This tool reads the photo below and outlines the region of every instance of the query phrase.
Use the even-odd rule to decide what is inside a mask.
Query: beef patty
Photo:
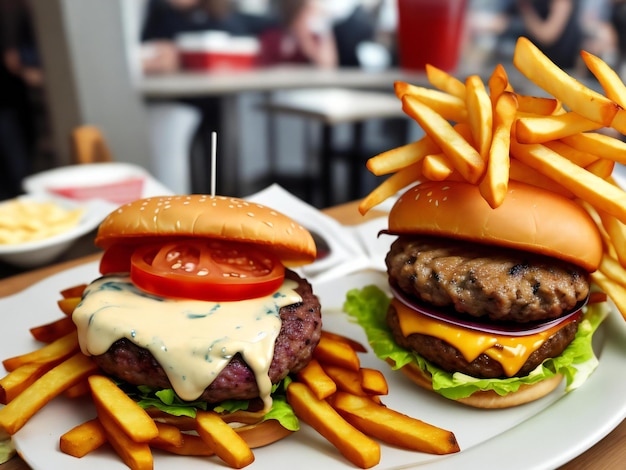
[[[583,269],[572,264],[543,256],[513,250],[509,250],[439,238],[412,236],[400,236],[392,245],[386,259],[390,282],[409,296],[439,307],[453,307],[457,312],[496,321],[526,322],[557,318],[587,297],[589,290],[588,274]]]
[[[297,372],[310,361],[314,349],[319,341],[322,327],[320,302],[312,291],[310,284],[292,271],[286,270],[286,277],[297,282],[298,286],[295,290],[302,298],[302,302],[281,308],[279,313],[282,323],[280,331],[275,343],[274,355],[269,371],[271,382],[276,384],[291,372]],[[127,339],[120,339],[113,344],[106,353],[92,357],[104,372],[135,385],[146,385],[157,388],[172,388],[164,370],[148,350],[137,346]],[[236,355],[226,367],[205,390],[199,399],[211,403],[216,403],[229,399],[252,399],[259,396],[259,390],[253,373],[240,355]]]

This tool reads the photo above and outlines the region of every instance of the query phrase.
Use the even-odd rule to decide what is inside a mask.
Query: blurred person
[[[560,67],[566,69],[574,69],[580,65],[580,51],[583,45],[584,33],[581,21],[580,11],[581,5],[580,0],[516,0],[516,11],[519,15],[524,29],[522,34],[526,36],[554,62]]]
[[[332,20],[332,27],[337,49],[338,57],[338,64],[341,66],[353,67],[362,65],[358,50],[360,44],[374,42],[376,39],[376,18],[374,13],[366,10],[361,0],[323,0],[323,7]]]
[[[276,13],[279,20],[276,26],[267,30],[260,35],[261,46],[260,61],[261,65],[273,65],[281,63],[309,63],[322,68],[335,68],[338,64],[338,54],[330,17],[325,12],[318,0],[279,0],[276,5]]]

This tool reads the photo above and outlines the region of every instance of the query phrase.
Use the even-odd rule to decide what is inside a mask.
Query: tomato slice
[[[235,301],[260,297],[272,294],[282,285],[284,278],[284,267],[278,258],[253,246],[216,240],[182,240],[162,244],[137,247],[131,257],[130,277],[137,287],[147,292],[165,297],[213,301]]]

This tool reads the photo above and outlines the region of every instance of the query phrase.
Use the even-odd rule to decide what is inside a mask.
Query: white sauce
[[[86,290],[83,299],[73,312],[73,319],[78,329],[79,340],[82,352],[87,355],[99,355],[105,353],[115,341],[125,338],[150,351],[165,370],[174,390],[182,399],[190,401],[196,399],[230,361],[235,354],[240,353],[255,375],[260,393],[267,409],[271,406],[271,383],[268,373],[274,353],[274,344],[281,327],[279,308],[301,301],[301,297],[293,290],[298,284],[287,279],[275,294],[262,298],[233,302],[214,302],[166,299],[145,293],[136,288],[126,276],[107,276],[93,282]]]

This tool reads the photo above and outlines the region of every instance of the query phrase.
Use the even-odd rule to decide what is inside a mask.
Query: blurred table
[[[626,421],[624,421],[606,437],[594,446],[570,462],[560,468],[563,470],[577,470],[583,468],[614,469],[623,468],[623,463],[626,458],[626,446],[623,445],[626,440]],[[98,259],[99,254],[95,253],[88,256],[25,273],[0,281],[0,298],[16,293],[49,276],[78,265]],[[351,202],[324,210],[325,213],[347,225],[353,225],[381,215],[377,210],[371,211],[364,217],[359,214],[357,208],[358,202]],[[29,466],[19,457],[15,457],[11,460],[0,466],[0,470],[29,470]],[[579,424],[584,427],[584,422]]]
[[[272,92],[297,89],[338,87],[352,89],[372,89],[393,93],[393,82],[399,80],[422,85],[428,83],[425,74],[414,72],[405,72],[399,69],[391,69],[379,71],[370,71],[359,68],[342,68],[326,70],[307,65],[286,65],[240,71],[214,71],[208,72],[185,71],[164,75],[154,75],[142,77],[137,84],[138,90],[146,100],[174,100],[218,96],[222,101],[222,134],[219,138],[220,154],[229,156],[219,168],[224,180],[220,186],[223,193],[238,196],[243,196],[239,191],[240,140],[242,136],[237,98],[239,94],[249,92],[264,93],[266,101],[270,99]],[[398,101],[398,109],[402,108]]]

